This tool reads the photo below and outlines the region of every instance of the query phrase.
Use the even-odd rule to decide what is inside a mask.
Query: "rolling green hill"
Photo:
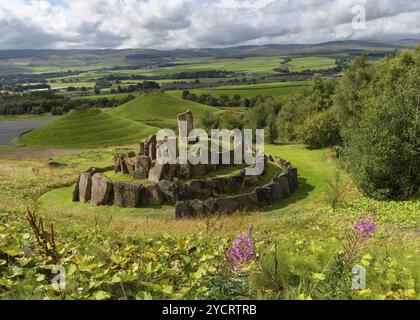
[[[100,147],[135,143],[157,131],[157,128],[126,119],[119,118],[103,112],[98,109],[91,109],[89,110],[75,110],[49,124],[25,134],[17,139],[16,143],[29,146],[41,146],[71,148]]]
[[[109,111],[108,114],[118,117],[136,121],[162,128],[175,128],[177,123],[177,115],[188,110],[192,111],[196,123],[199,123],[205,111],[216,112],[223,112],[218,109],[208,106],[185,100],[163,93],[147,93],[149,94],[144,94],[120,106]]]

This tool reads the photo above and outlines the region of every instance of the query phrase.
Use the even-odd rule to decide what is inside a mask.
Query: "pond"
[[[0,121],[0,146],[14,146],[13,140],[20,136],[22,134],[29,131],[42,126],[49,123],[51,120],[26,120],[12,121],[6,120],[8,121]]]

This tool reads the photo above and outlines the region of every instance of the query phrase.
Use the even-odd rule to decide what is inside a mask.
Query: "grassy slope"
[[[138,140],[147,137],[158,129],[126,119],[115,117],[96,109],[83,111],[75,110],[45,126],[39,128],[22,136],[16,140],[17,143],[30,146],[42,146],[72,148],[97,147],[128,144],[137,142]]]
[[[206,110],[213,112],[218,111],[218,109],[189,101],[183,100],[166,94],[158,93],[151,93],[142,95],[133,100],[123,105],[113,109],[108,113],[111,115],[146,123],[162,128],[175,128],[178,114],[189,110],[193,112],[194,118],[200,120]]]

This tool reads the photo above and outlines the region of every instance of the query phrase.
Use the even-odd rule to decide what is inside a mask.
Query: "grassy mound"
[[[162,128],[175,128],[177,125],[177,115],[188,110],[192,111],[196,124],[202,118],[205,111],[216,112],[221,112],[218,109],[175,97],[162,93],[147,93],[149,94],[144,94],[108,112],[110,115],[137,121]]]
[[[157,128],[126,119],[119,118],[103,112],[97,109],[91,109],[89,110],[75,110],[49,124],[23,135],[16,140],[17,143],[29,146],[41,146],[70,148],[101,147],[134,143],[156,132]]]

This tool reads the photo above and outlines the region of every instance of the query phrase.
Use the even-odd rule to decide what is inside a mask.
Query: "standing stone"
[[[113,184],[111,180],[101,173],[98,173],[93,176],[92,181],[91,205],[94,206],[107,205],[112,203],[113,197]]]
[[[152,182],[157,183],[163,179],[164,175],[165,165],[156,162],[150,170],[149,173],[149,181]]]
[[[243,187],[245,179],[245,171],[240,171],[242,172],[238,174],[230,177],[229,179],[228,186],[228,192],[233,193],[238,193]]]
[[[73,202],[78,202],[80,201],[79,192],[80,176],[79,176],[78,180],[75,186],[75,188],[73,192],[72,199]]]
[[[287,177],[283,175],[279,175],[278,177],[274,179],[274,182],[280,185],[281,187],[282,193],[282,197],[283,199],[289,197],[291,194],[290,186],[289,185],[289,181]]]
[[[175,183],[166,180],[162,180],[158,182],[158,186],[159,190],[163,196],[164,202],[170,204],[174,204],[179,200],[177,192]]]
[[[114,204],[119,207],[126,208],[133,208],[137,207],[139,203],[142,186],[141,184],[130,183],[124,182],[117,182],[114,186]]]
[[[278,183],[274,182],[264,186],[264,187],[271,189],[272,196],[272,200],[274,201],[278,201],[284,198],[283,197],[284,192],[282,186]]]
[[[272,192],[270,188],[264,187],[257,187],[255,191],[257,196],[259,206],[261,206],[262,207],[271,205],[273,200],[272,196]]]
[[[216,189],[216,183],[211,179],[207,179],[209,180],[194,180],[190,182],[190,186],[194,197],[200,198],[204,198],[205,199],[211,197],[215,193]]]
[[[164,170],[164,174],[163,178],[164,180],[173,181],[174,178],[176,177],[178,166],[177,164],[168,164],[170,163],[166,164]]]
[[[79,186],[79,198],[80,202],[86,203],[86,202],[90,201],[91,197],[92,179],[91,174],[89,173],[83,173],[80,175]]]
[[[145,142],[144,148],[145,150],[145,155],[150,157],[152,160],[156,160],[157,142],[157,140],[156,135],[151,135]]]
[[[141,142],[140,143],[140,150],[139,155],[145,155],[145,142],[143,141]]]
[[[259,180],[259,176],[255,175],[251,175],[253,176],[246,176],[244,180],[244,183],[245,187],[252,187],[257,185]]]
[[[142,155],[138,155],[135,161],[135,170],[133,176],[134,178],[139,179],[144,179],[148,178],[150,169],[151,167],[151,158],[147,156]]]
[[[223,178],[219,177],[221,178],[213,178],[212,180],[215,185],[215,193],[220,194],[228,193],[229,187],[229,178]]]
[[[126,154],[122,154],[119,156],[120,158],[121,172],[124,174],[128,174],[129,172],[127,165],[125,159],[126,161],[127,156]]]
[[[135,160],[131,158],[126,157],[124,161],[125,163],[126,169],[127,167],[128,174],[133,175],[134,175],[135,169]]]
[[[179,114],[177,118],[178,118],[179,137],[180,137],[184,134],[188,135],[186,137],[187,139],[190,133],[193,129],[194,124],[193,123],[193,115],[191,111],[186,111],[185,113]],[[187,126],[187,132],[182,132],[181,127],[181,122],[186,122]]]
[[[191,188],[189,184],[181,181],[176,178],[174,178],[173,182],[175,189],[177,197],[176,196],[177,200],[189,200],[193,199],[193,193]]]
[[[121,172],[122,170],[121,163],[121,159],[120,155],[114,155],[114,169],[116,173]]]
[[[148,205],[162,205],[164,200],[162,194],[159,189],[157,184],[156,183],[152,183],[152,184],[147,185],[142,189],[140,202],[143,204]]]

